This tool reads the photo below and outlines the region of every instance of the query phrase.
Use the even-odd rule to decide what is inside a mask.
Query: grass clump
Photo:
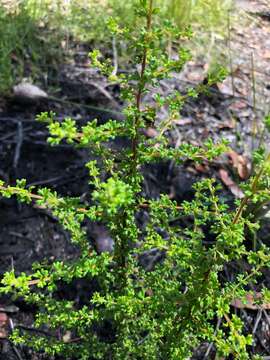
[[[255,284],[263,269],[269,267],[270,261],[269,249],[261,243],[255,250],[249,250],[247,232],[257,232],[258,224],[248,209],[249,204],[263,204],[270,198],[266,189],[270,174],[269,159],[262,150],[256,154],[257,173],[245,186],[245,197],[236,203],[236,210],[232,209],[218,197],[219,188],[213,179],[205,179],[195,185],[195,195],[193,200],[178,204],[165,194],[155,199],[144,196],[142,167],[146,164],[172,159],[178,164],[188,159],[197,163],[206,158],[210,161],[226,150],[226,143],[214,144],[209,139],[201,148],[184,143],[177,148],[171,147],[165,135],[166,131],[178,116],[185,100],[207,90],[208,86],[224,78],[225,73],[221,68],[217,73],[208,75],[208,83],[189,90],[184,94],[177,91],[166,97],[155,95],[155,105],[151,107],[144,102],[144,96],[154,87],[158,90],[160,81],[170,76],[171,72],[180,71],[190,58],[189,52],[182,47],[175,59],[171,59],[160,44],[167,35],[176,40],[186,39],[192,36],[189,29],[181,31],[170,22],[158,19],[159,9],[154,7],[152,0],[141,0],[136,6],[136,14],[144,24],[134,38],[134,33],[111,18],[108,25],[112,36],[123,37],[135,52],[134,67],[137,71],[118,75],[114,73],[110,61],[103,61],[98,49],[91,53],[92,64],[111,80],[120,84],[122,91],[122,99],[126,105],[124,110],[125,118],[122,122],[112,120],[100,125],[96,119],[79,129],[70,117],[60,122],[56,121],[54,113],[42,113],[37,119],[46,123],[50,132],[49,143],[56,145],[64,141],[75,146],[87,148],[97,158],[86,163],[89,172],[91,201],[83,204],[79,198],[63,197],[47,188],[26,187],[26,180],[18,180],[16,186],[0,183],[0,193],[6,197],[16,196],[18,200],[29,204],[33,202],[50,210],[63,226],[71,235],[71,240],[80,248],[80,257],[69,262],[57,261],[45,264],[35,264],[32,274],[17,274],[13,271],[7,272],[1,281],[0,292],[22,298],[29,304],[35,304],[39,309],[35,321],[35,327],[48,327],[52,336],[35,335],[15,329],[11,337],[14,342],[30,346],[37,350],[44,350],[51,355],[62,354],[67,358],[90,359],[188,359],[194,350],[204,342],[212,342],[219,357],[232,357],[236,359],[250,359],[249,347],[252,343],[252,334],[244,333],[242,320],[229,308],[235,299],[244,299],[250,287]],[[89,302],[78,308],[73,300],[58,299],[57,292],[59,282],[69,284],[74,280],[83,278],[89,281],[94,280],[99,284],[94,294],[89,294]],[[106,226],[114,240],[113,252],[98,253],[88,239],[83,224],[86,219],[95,222],[101,222]],[[149,271],[140,264],[139,257],[152,249],[160,252],[164,258]],[[226,281],[221,276],[227,264],[244,260],[249,264],[243,269],[239,267],[239,272],[232,281]],[[109,146],[110,141],[121,135],[129,139],[130,146],[117,152]],[[156,113],[164,105],[169,111],[169,118],[165,125],[156,121]],[[149,139],[142,132],[150,123],[157,128],[157,137]],[[147,213],[147,220],[144,227],[139,226],[142,209]],[[174,224],[175,217],[188,219],[183,227]],[[261,301],[269,296],[269,290],[263,287]],[[110,328],[110,335],[104,336],[104,327]],[[216,329],[217,318],[220,325]]]
[[[61,59],[63,43],[66,51],[70,42],[87,42],[100,49],[112,49],[112,42],[116,40],[116,44],[120,61],[126,62],[129,55],[127,51],[128,47],[124,39],[113,38],[106,33],[106,24],[110,17],[117,18],[119,22],[125,26],[129,25],[131,29],[136,29],[141,26],[140,20],[135,15],[133,9],[136,4],[136,0],[130,0],[123,2],[116,0],[92,1],[51,1],[33,0],[17,1],[0,2],[0,30],[2,35],[0,42],[0,92],[9,90],[14,83],[24,77],[40,78],[50,72],[50,66]],[[158,0],[157,5],[160,9],[160,19],[174,20],[180,30],[190,23],[197,32],[195,45],[192,49],[197,49],[199,54],[205,54],[205,46],[207,46],[209,54],[209,38],[211,38],[211,48],[214,48],[216,35],[224,37],[226,33],[226,25],[227,13],[231,6],[231,0],[223,1],[216,0],[200,1],[184,0],[162,1]]]
[[[36,4],[31,5],[26,2],[14,2],[0,4],[0,31],[1,35],[0,40],[0,93],[7,93],[15,83],[24,77],[28,77],[34,79],[44,79],[48,73],[53,67],[62,55],[61,47],[59,47],[60,39],[63,38],[60,31],[53,33],[51,28],[47,26],[46,22],[41,22],[42,19],[36,13]]]

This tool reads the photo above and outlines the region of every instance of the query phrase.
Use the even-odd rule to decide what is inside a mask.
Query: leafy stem
[[[141,108],[142,96],[145,85],[144,77],[147,64],[147,59],[148,49],[147,38],[151,30],[152,23],[153,5],[153,0],[149,0],[149,6],[147,15],[146,26],[146,34],[141,66],[140,78],[138,84],[138,89],[136,95],[136,104],[137,112],[134,118],[134,129],[135,133],[132,142],[132,149],[133,171],[133,176],[136,172],[137,164],[138,160],[137,157],[138,147],[139,125],[140,120],[141,116]]]

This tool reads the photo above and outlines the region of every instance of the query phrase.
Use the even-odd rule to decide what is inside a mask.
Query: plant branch
[[[147,59],[148,47],[146,43],[145,42],[141,66],[140,79],[138,85],[138,90],[136,96],[136,103],[137,113],[134,120],[134,126],[135,134],[132,140],[132,150],[133,168],[133,172],[135,173],[137,165],[137,153],[138,141],[139,127],[139,123],[141,115],[141,106],[142,96],[145,84],[144,80],[144,76],[147,63]],[[152,22],[153,0],[149,0],[149,8],[147,17],[146,32],[146,36],[148,36],[150,31],[151,31]]]

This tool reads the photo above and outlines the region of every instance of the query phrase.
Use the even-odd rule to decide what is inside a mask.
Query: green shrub
[[[155,106],[151,107],[143,101],[144,95],[155,88],[158,95],[159,82],[170,75],[171,71],[180,71],[190,57],[189,53],[181,47],[177,59],[171,59],[160,44],[169,33],[172,39],[190,38],[190,30],[180,32],[167,20],[159,26],[155,20],[158,10],[152,7],[152,0],[141,0],[136,9],[136,13],[146,24],[138,31],[136,39],[126,28],[122,28],[113,19],[108,23],[111,33],[124,38],[136,52],[134,70],[138,64],[139,71],[118,75],[112,74],[112,67],[109,61],[103,61],[98,50],[91,53],[92,64],[97,67],[113,81],[120,83],[125,104],[125,120],[120,122],[112,120],[100,125],[95,119],[78,130],[75,121],[69,118],[61,122],[56,121],[53,113],[42,113],[38,119],[47,123],[50,134],[49,141],[54,146],[64,141],[75,146],[88,148],[97,159],[87,162],[90,179],[91,202],[83,204],[79,198],[64,197],[46,188],[26,187],[26,180],[18,180],[16,186],[10,186],[1,182],[0,191],[3,197],[17,196],[19,202],[34,203],[50,210],[63,226],[71,235],[71,239],[80,249],[80,256],[70,262],[56,261],[50,264],[35,265],[31,274],[15,274],[14,270],[6,273],[1,282],[0,293],[11,294],[39,307],[35,322],[36,328],[44,326],[51,331],[51,336],[36,335],[14,329],[12,338],[15,343],[23,343],[37,350],[43,349],[50,354],[64,354],[67,358],[90,359],[188,359],[194,349],[204,342],[213,342],[219,356],[232,356],[236,359],[251,359],[247,349],[252,342],[252,335],[244,333],[241,319],[231,312],[230,305],[234,299],[244,299],[250,285],[254,284],[264,268],[269,267],[270,261],[269,249],[262,244],[254,251],[249,250],[249,239],[246,234],[257,230],[258,226],[248,207],[253,204],[261,206],[269,199],[268,184],[270,172],[269,158],[261,151],[256,154],[257,173],[245,186],[245,197],[236,203],[237,209],[233,210],[218,197],[219,187],[213,179],[205,179],[195,185],[195,195],[193,200],[178,204],[165,194],[156,199],[147,198],[143,194],[143,165],[172,159],[178,164],[188,159],[197,163],[205,159],[211,160],[226,150],[226,144],[213,144],[209,139],[201,148],[184,143],[177,148],[172,147],[164,134],[166,130],[178,117],[185,100],[191,96],[195,97],[207,89],[207,84],[190,90],[185,94],[175,92],[166,97],[155,95]],[[76,279],[97,280],[98,288],[89,298],[89,302],[77,309],[74,301],[60,300],[56,297],[59,282],[69,283]],[[87,237],[83,224],[85,219],[105,224],[115,242],[113,252],[97,253]],[[154,248],[166,257],[158,263],[149,271],[140,264],[139,256]],[[221,276],[226,265],[245,259],[250,266],[241,268],[233,281],[227,282]],[[109,146],[109,142],[119,136],[123,136],[130,140],[130,146],[119,152]],[[170,116],[166,123],[158,123],[156,113],[163,105],[168,108]],[[150,123],[157,128],[158,136],[148,139],[142,130]],[[208,75],[209,84],[224,78],[225,73],[220,69],[218,73]],[[148,213],[148,219],[144,228],[139,227],[139,218],[142,209]],[[184,228],[174,222],[175,217],[189,218]],[[106,325],[112,330],[109,337],[102,336],[102,330]],[[265,299],[269,298],[269,289],[261,289]],[[216,328],[217,318],[221,324]]]

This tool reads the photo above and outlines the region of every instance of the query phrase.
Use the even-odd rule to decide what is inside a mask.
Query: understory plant
[[[61,46],[59,46],[60,41],[64,37],[61,31],[54,32],[47,25],[45,17],[41,18],[35,16],[35,9],[34,4],[30,7],[30,2],[12,1],[10,2],[0,1],[0,31],[1,35],[0,40],[0,93],[8,93],[13,85],[24,77],[30,77],[34,80],[42,78],[46,78],[47,72],[51,71],[56,61],[63,57]]]
[[[233,8],[233,0],[228,0],[156,0],[156,6],[160,9],[159,18],[161,22],[165,19],[173,20],[179,28],[183,28],[184,26],[191,25],[197,35],[185,45],[191,48],[196,57],[202,58],[205,60],[211,60],[211,66],[215,66],[218,59],[224,63],[227,62],[224,49],[224,45],[220,46],[222,42],[227,36],[227,22],[228,14]],[[129,26],[133,31],[142,26],[140,19],[136,15],[133,10],[137,3],[137,0],[129,0],[122,2],[115,0],[98,0],[82,1],[72,1],[67,7],[67,13],[64,17],[63,27],[73,36],[78,39],[85,41],[91,41],[97,48],[101,49],[108,48],[117,54],[118,62],[125,65],[129,59],[130,53],[127,48],[125,40],[116,36],[109,36],[105,30],[108,18],[112,16],[117,18],[120,23],[125,26]],[[236,16],[230,15],[232,24],[236,22]],[[176,46],[179,44],[171,42],[169,46]],[[60,3],[60,7],[64,6]]]
[[[136,35],[110,18],[108,26],[113,35],[125,38],[135,53],[133,72],[115,74],[113,66],[96,50],[90,54],[93,65],[112,82],[120,84],[125,116],[123,121],[110,120],[101,125],[96,118],[80,128],[71,117],[59,122],[52,112],[39,114],[38,120],[46,123],[50,134],[48,141],[55,146],[62,142],[89,149],[91,160],[85,165],[89,171],[89,202],[82,202],[81,198],[65,197],[47,188],[29,187],[22,178],[13,186],[0,182],[0,192],[3,197],[17,196],[18,201],[49,209],[71,236],[71,240],[80,250],[80,255],[71,261],[58,261],[35,264],[30,274],[7,271],[2,278],[0,292],[21,299],[38,308],[34,325],[36,329],[46,329],[46,332],[29,332],[14,328],[10,338],[17,344],[23,344],[51,355],[61,354],[70,359],[188,359],[202,343],[212,344],[218,358],[250,359],[249,348],[253,341],[252,335],[244,332],[242,320],[231,310],[234,299],[245,301],[245,296],[255,284],[262,271],[270,265],[269,249],[261,243],[251,251],[248,234],[257,232],[258,225],[248,208],[253,204],[263,204],[269,200],[268,184],[270,177],[269,158],[261,151],[256,154],[256,173],[244,187],[245,196],[233,208],[219,198],[220,190],[214,179],[207,178],[195,184],[194,200],[177,203],[163,193],[157,198],[146,197],[144,189],[144,165],[172,160],[176,163],[210,161],[225,151],[227,146],[224,142],[215,145],[209,138],[201,147],[183,143],[178,147],[174,147],[166,133],[175,120],[179,119],[179,112],[187,99],[207,90],[208,86],[224,78],[225,72],[221,69],[208,75],[208,83],[182,92],[176,91],[165,97],[160,90],[160,81],[181,70],[190,57],[190,53],[182,47],[172,58],[161,45],[166,38],[185,39],[191,36],[190,30],[178,31],[169,20],[157,26],[154,18],[159,14],[152,0],[139,0],[135,14],[146,23]],[[68,284],[77,279],[94,280],[97,285],[89,297],[88,302],[80,307],[71,300],[59,299],[57,292],[59,284]],[[89,240],[84,225],[86,220],[105,225],[114,241],[113,251],[99,253]],[[162,255],[150,269],[143,266],[140,257],[154,250]],[[228,281],[223,275],[225,267],[241,261],[247,262],[245,267],[240,266],[232,281]],[[111,144],[116,137],[125,137],[129,145],[118,151]],[[168,110],[168,119],[160,122],[156,115],[163,106]],[[269,289],[261,288],[261,302],[270,298]],[[144,97],[148,93],[153,93],[154,105],[145,104]],[[145,131],[150,126],[156,128],[156,136],[148,138]],[[110,334],[105,337],[103,330],[108,327]]]
[[[132,31],[141,26],[140,19],[134,14],[133,7],[136,6],[137,0],[128,0],[124,2],[117,0],[75,0],[71,1],[61,0],[11,0],[7,1],[3,0],[0,3],[0,30],[2,35],[0,41],[0,92],[8,92],[14,83],[19,81],[24,77],[30,77],[34,80],[40,80],[43,76],[45,81],[47,76],[53,72],[52,64],[65,59],[64,54],[69,58],[70,52],[79,41],[88,47],[89,45],[112,51],[119,65],[126,65],[130,54],[127,50],[125,39],[110,35],[106,31],[106,22],[110,16],[117,17],[121,24],[130,25]],[[216,40],[226,38],[227,30],[227,15],[232,6],[232,0],[195,0],[156,0],[156,4],[160,9],[160,19],[174,19],[179,28],[191,23],[197,33],[193,43],[189,41],[188,45],[196,51],[197,56],[206,56],[205,47],[207,47],[214,66],[217,57],[223,59],[224,49],[217,49]],[[172,47],[178,44],[170,43]]]

